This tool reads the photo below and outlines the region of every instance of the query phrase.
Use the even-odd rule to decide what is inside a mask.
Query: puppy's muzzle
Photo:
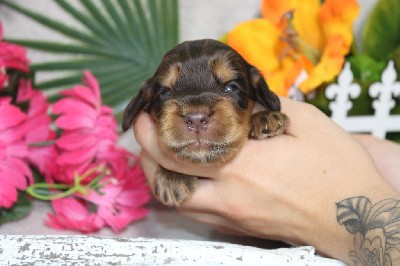
[[[201,112],[192,112],[185,114],[183,118],[183,122],[186,124],[187,130],[196,132],[197,133],[207,130],[209,125],[211,113]]]

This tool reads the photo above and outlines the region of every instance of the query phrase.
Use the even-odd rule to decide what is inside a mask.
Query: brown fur
[[[210,59],[208,65],[210,69],[218,80],[223,84],[235,79],[237,75],[236,71],[232,68],[228,59],[228,53],[218,54]]]
[[[280,105],[278,97],[270,91],[259,71],[248,63],[230,47],[217,41],[211,40],[200,40],[182,43],[167,53],[155,73],[142,87],[138,95],[130,102],[125,111],[123,125],[124,130],[128,129],[141,111],[149,112],[157,128],[158,144],[163,151],[176,159],[187,163],[198,164],[219,164],[227,162],[235,156],[249,137],[260,139],[275,136],[284,132],[288,123],[287,117],[280,112]],[[152,186],[154,193],[159,200],[168,205],[178,206],[193,193],[197,182],[197,177],[189,176],[161,168],[157,173],[155,182]],[[253,106],[255,102],[261,104],[267,110],[252,115]]]
[[[181,68],[182,67],[180,63],[178,62],[179,63],[172,64],[166,72],[161,79],[161,85],[168,89],[172,88],[174,85],[178,80],[180,76]]]

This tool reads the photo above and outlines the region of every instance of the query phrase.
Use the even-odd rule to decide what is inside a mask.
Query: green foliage
[[[354,81],[360,85],[362,90],[360,96],[353,100],[353,108],[349,111],[349,115],[360,115],[373,114],[372,104],[373,100],[368,93],[368,89],[371,84],[376,82],[380,82],[382,73],[390,60],[394,60],[399,74],[400,64],[400,2],[397,0],[379,0],[376,4],[366,22],[363,29],[362,42],[362,52],[358,54],[357,49],[352,49],[352,53],[346,60],[351,63],[351,69],[354,76]],[[398,106],[392,112],[398,113]]]
[[[325,96],[327,84],[323,84],[315,90],[315,94],[313,97],[307,98],[306,97],[306,102],[311,104],[315,106],[327,115],[330,116],[331,114],[331,110],[329,109],[329,105],[330,101]]]
[[[399,47],[395,50],[393,54],[393,58],[397,72],[398,73],[400,73],[400,44]]]
[[[389,59],[393,51],[400,46],[400,7],[399,0],[379,0],[367,20],[363,30],[362,42],[363,48],[363,54],[367,55],[378,61]]]
[[[377,61],[372,58],[365,55],[360,54],[352,57],[348,60],[351,64],[351,70],[354,75],[354,79],[363,87],[368,87],[371,83],[375,82],[380,81],[382,72],[385,68],[388,62],[381,61]]]
[[[14,204],[12,208],[8,209],[4,208],[0,208],[0,225],[9,222],[20,219],[26,216],[30,211],[32,207],[28,195],[24,192],[18,192],[18,199],[16,203]]]
[[[67,45],[49,40],[35,40],[9,39],[6,40],[30,48],[43,51],[70,55],[69,59],[30,65],[32,72],[56,72],[65,73],[63,77],[54,78],[33,85],[37,88],[49,91],[50,94],[58,88],[67,88],[81,81],[83,69],[89,69],[100,82],[103,99],[103,103],[113,107],[117,117],[121,118],[121,112],[131,97],[137,92],[144,80],[152,76],[163,55],[177,44],[179,40],[178,23],[178,0],[104,0],[100,1],[90,0],[80,0],[80,9],[74,6],[65,0],[54,0],[62,10],[70,15],[80,27],[68,26],[65,21],[58,20],[44,14],[27,9],[8,0],[0,0],[3,4],[48,28],[57,32],[70,39]]]

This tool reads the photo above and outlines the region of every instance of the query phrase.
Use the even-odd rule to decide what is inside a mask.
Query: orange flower
[[[244,57],[251,64],[256,66],[265,76],[271,89],[279,95],[287,95],[289,89],[303,70],[309,77],[298,86],[304,93],[308,93],[323,83],[332,80],[340,71],[344,62],[344,57],[349,51],[353,40],[352,25],[359,12],[359,7],[355,0],[327,0],[321,5],[319,0],[262,0],[262,12],[263,18],[251,20],[238,25],[227,35],[227,43]]]

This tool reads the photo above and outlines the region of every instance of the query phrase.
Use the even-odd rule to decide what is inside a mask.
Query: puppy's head
[[[248,137],[250,124],[250,119],[254,102],[258,102],[268,110],[280,111],[279,98],[268,89],[267,85],[258,70],[249,64],[236,52],[228,46],[219,41],[209,40],[186,41],[180,44],[166,54],[154,75],[145,82],[138,94],[126,107],[123,120],[123,130],[129,129],[141,111],[145,111],[150,114],[157,127],[159,143],[164,150],[173,154],[177,158],[196,163],[215,163],[229,160],[236,154]]]

